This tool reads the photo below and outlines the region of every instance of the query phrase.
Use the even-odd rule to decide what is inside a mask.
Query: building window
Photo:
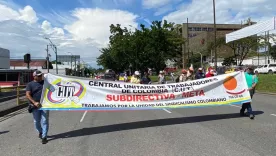
[[[208,28],[208,31],[214,31],[214,29],[212,28]]]
[[[208,28],[202,28],[202,31],[208,31]]]
[[[202,31],[202,28],[200,27],[195,27],[195,31]]]
[[[189,31],[193,31],[193,28],[191,27],[188,28]]]
[[[189,33],[189,38],[191,38],[197,36],[197,34],[193,33]]]

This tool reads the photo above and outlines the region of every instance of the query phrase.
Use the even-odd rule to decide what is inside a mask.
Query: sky
[[[149,26],[153,20],[165,20],[179,24],[184,23],[188,17],[190,22],[199,23],[213,23],[213,7],[212,0],[0,0],[0,47],[10,50],[11,58],[23,58],[24,53],[30,53],[33,58],[46,58],[46,46],[49,42],[44,37],[50,38],[57,47],[59,55],[71,55],[69,54],[80,55],[82,59],[93,67],[97,67],[96,58],[101,54],[100,49],[107,46],[109,41],[109,26],[112,24],[118,24],[129,29],[139,28],[140,23]],[[258,22],[272,18],[276,12],[276,0],[216,0],[216,23],[240,23],[250,17],[254,21]],[[50,49],[50,54],[54,57],[54,52]]]

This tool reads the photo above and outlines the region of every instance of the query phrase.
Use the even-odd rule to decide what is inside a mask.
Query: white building
[[[261,66],[267,64],[276,64],[276,60],[273,60],[270,56],[268,60],[268,57],[263,56],[257,57],[258,56],[254,57],[253,57],[243,60],[242,65],[246,65]],[[217,63],[218,66],[224,66],[222,65],[223,61],[220,61],[222,60],[224,59],[222,59],[219,61]],[[212,65],[215,63],[210,64]]]

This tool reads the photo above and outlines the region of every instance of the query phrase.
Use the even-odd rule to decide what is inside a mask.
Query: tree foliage
[[[101,49],[101,55],[97,59],[97,63],[107,69],[112,69],[117,72],[121,72],[130,68],[133,70],[139,70],[143,71],[149,68],[154,68],[158,71],[165,68],[165,60],[172,58],[179,57],[181,54],[181,44],[184,42],[181,36],[177,34],[176,30],[174,28],[174,23],[169,23],[166,21],[163,22],[159,21],[153,21],[150,27],[146,29],[145,25],[140,24],[140,29],[136,29],[135,31],[131,31],[126,28],[121,28],[120,24],[110,26],[110,32],[111,34],[109,38],[110,39],[109,46]]]
[[[222,63],[223,66],[229,66],[237,64],[236,63],[235,57],[233,56],[227,58],[226,59],[225,57]]]
[[[248,55],[251,51],[257,51],[258,48],[263,47],[265,43],[260,42],[263,40],[263,36],[259,36],[255,35],[256,36],[251,36],[227,43],[226,42],[224,37],[218,39],[216,46],[215,46],[213,42],[209,45],[209,49],[213,49],[214,47],[219,47],[223,45],[227,46],[232,49],[234,62],[238,63],[236,64],[238,65],[242,65],[243,61]],[[230,59],[231,58],[227,58],[225,59]],[[228,60],[226,60],[227,63]]]
[[[273,59],[276,60],[276,45],[272,46],[271,46],[270,50],[270,54]]]

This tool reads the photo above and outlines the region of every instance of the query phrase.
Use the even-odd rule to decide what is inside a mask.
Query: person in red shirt
[[[211,77],[213,77],[215,74],[214,70],[212,69],[206,74],[206,78]]]

